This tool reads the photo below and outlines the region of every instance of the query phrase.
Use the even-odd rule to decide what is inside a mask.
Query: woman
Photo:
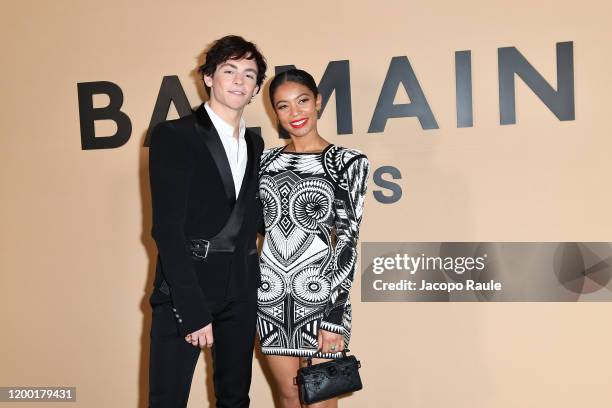
[[[322,100],[312,76],[305,71],[293,69],[277,75],[271,82],[270,89],[271,102],[280,124],[290,135],[291,142],[285,146],[266,150],[262,153],[260,176],[260,197],[263,205],[265,228],[265,236],[261,258],[262,283],[258,291],[258,328],[262,351],[270,368],[283,408],[300,407],[297,387],[292,382],[305,357],[320,351],[313,363],[340,356],[343,349],[348,346],[351,326],[351,307],[349,294],[356,266],[358,230],[362,216],[369,166],[366,156],[358,151],[331,144],[321,137],[317,130],[317,118]],[[310,407],[337,407],[337,399],[317,403]]]

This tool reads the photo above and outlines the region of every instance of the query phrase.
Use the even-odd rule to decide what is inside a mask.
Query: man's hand
[[[344,348],[344,344],[343,335],[335,333],[320,329],[319,328],[318,335],[318,346],[322,353],[336,353],[342,351]],[[334,348],[331,347],[334,346]]]
[[[213,336],[212,323],[209,323],[208,325],[186,336],[185,339],[188,343],[190,343],[194,346],[198,346],[201,348],[208,347],[212,347],[214,341]]]

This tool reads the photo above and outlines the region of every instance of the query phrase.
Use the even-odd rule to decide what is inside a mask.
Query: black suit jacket
[[[179,119],[160,123],[151,132],[149,159],[149,169],[153,215],[152,235],[157,245],[158,253],[154,289],[149,301],[153,305],[172,301],[180,333],[184,335],[202,328],[212,321],[207,301],[229,300],[253,293],[260,284],[259,262],[256,247],[256,232],[262,217],[262,209],[258,196],[259,159],[264,146],[262,137],[247,129],[245,135],[248,151],[247,167],[239,195],[236,201],[234,184],[228,160],[218,134],[202,104],[193,114]],[[199,238],[213,242],[206,257],[197,244]]]

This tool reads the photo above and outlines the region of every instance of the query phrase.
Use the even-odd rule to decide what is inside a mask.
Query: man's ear
[[[212,76],[206,75],[206,73],[203,77],[205,83],[208,88],[212,87],[213,81],[213,80]]]
[[[254,97],[258,94],[260,87],[261,86],[256,86],[253,93],[253,97]]]

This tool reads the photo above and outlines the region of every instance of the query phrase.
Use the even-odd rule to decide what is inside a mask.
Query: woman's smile
[[[309,118],[302,118],[290,122],[291,127],[295,129],[301,128],[302,127],[307,123],[308,119]]]

